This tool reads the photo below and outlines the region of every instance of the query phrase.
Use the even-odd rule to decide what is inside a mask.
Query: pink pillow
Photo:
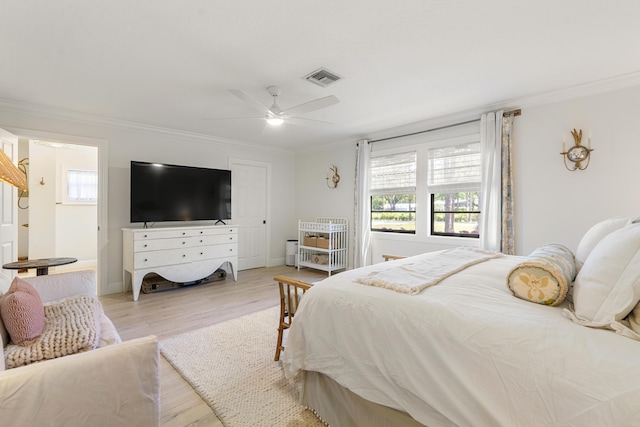
[[[9,289],[0,301],[0,315],[7,330],[13,342],[18,345],[25,346],[30,345],[43,332],[45,320],[43,303],[37,291],[28,283],[17,277],[13,281]]]

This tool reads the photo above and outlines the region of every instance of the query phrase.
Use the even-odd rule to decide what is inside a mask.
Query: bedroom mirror
[[[583,170],[587,168],[590,162],[590,154],[593,150],[591,147],[591,132],[588,137],[587,148],[581,144],[583,133],[581,128],[578,132],[575,128],[571,132],[575,145],[566,150],[566,140],[563,139],[561,156],[562,154],[565,168],[570,171]],[[568,159],[570,163],[566,163]]]

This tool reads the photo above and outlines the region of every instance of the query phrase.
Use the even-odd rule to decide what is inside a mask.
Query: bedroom
[[[232,55],[257,37],[287,43],[298,28],[291,23],[296,13],[309,14],[308,8],[271,11],[260,5],[250,14],[240,6],[220,5],[220,15],[229,14],[242,34],[215,32],[217,43],[203,37],[202,21],[220,23],[206,5],[192,14],[158,10],[145,13],[144,6],[119,5],[131,16],[120,23],[117,13],[109,13],[99,29],[122,28],[118,46],[110,46],[108,30],[83,44],[89,24],[77,26],[74,2],[63,2],[58,11],[27,3],[19,6],[3,3],[4,15],[19,14],[15,22],[6,25],[1,50],[13,63],[28,62],[29,66],[6,66],[0,73],[0,126],[14,132],[35,130],[62,137],[108,142],[108,211],[103,223],[105,236],[101,280],[106,294],[122,288],[122,227],[128,226],[128,170],[130,160],[153,160],[189,165],[225,167],[230,157],[270,163],[273,169],[266,265],[284,265],[285,241],[295,236],[297,220],[321,216],[352,217],[355,140],[365,137],[376,139],[466,120],[484,111],[502,107],[522,108],[522,115],[515,120],[516,253],[524,255],[550,241],[559,241],[574,249],[589,226],[609,216],[636,216],[640,210],[640,200],[633,194],[633,183],[640,180],[637,162],[640,152],[635,126],[640,110],[640,63],[632,53],[640,38],[635,23],[640,12],[635,2],[621,2],[614,11],[600,10],[599,3],[570,2],[561,6],[548,1],[537,11],[528,10],[536,19],[512,22],[501,32],[492,34],[493,42],[512,40],[504,49],[510,65],[508,87],[498,86],[497,79],[475,89],[466,82],[484,81],[483,75],[428,75],[433,83],[414,96],[412,87],[389,82],[388,75],[401,75],[408,81],[417,74],[394,68],[386,71],[380,64],[398,60],[398,67],[432,69],[429,63],[400,62],[398,56],[420,52],[415,33],[401,34],[406,51],[398,53],[392,35],[410,12],[396,18],[378,2],[380,10],[368,11],[389,43],[380,45],[390,57],[381,62],[377,56],[355,56],[348,72],[339,46],[346,43],[322,32],[323,24],[309,27],[327,38],[315,44],[305,62],[293,67],[288,56],[262,42],[238,78],[228,80],[239,60]],[[377,97],[393,100],[390,111],[378,102],[376,111],[365,104],[357,119],[367,124],[349,134],[314,140],[314,129],[284,128],[289,146],[272,134],[262,137],[256,128],[242,123],[239,136],[215,134],[217,129],[228,123],[202,124],[203,118],[248,114],[242,103],[225,91],[240,88],[267,102],[266,86],[277,83],[283,87],[282,104],[293,105],[346,89],[340,103],[312,117],[338,122],[356,100],[349,96],[364,74],[372,74],[372,84],[356,94],[384,89]],[[586,171],[567,172],[558,153],[574,127],[592,134],[593,160]],[[427,238],[408,242],[389,237],[374,241],[373,259],[384,253],[413,254],[432,249]],[[449,13],[443,2],[432,2],[431,15],[461,18],[450,22],[450,27],[470,25],[479,12],[471,2],[458,2]],[[359,22],[371,2],[361,2],[323,15],[328,22],[334,14],[346,17],[330,29],[344,31]],[[300,80],[301,76],[321,66],[344,75],[345,80],[325,89]],[[157,45],[145,56],[143,43],[109,60],[133,33],[138,19],[142,29],[141,39],[157,38]],[[63,67],[63,61],[72,61],[88,57],[83,72],[106,68],[116,77],[91,80]],[[132,118],[119,115],[133,98],[115,103],[115,95],[138,89],[134,97],[151,101]],[[469,53],[457,38],[448,42],[433,43],[431,55],[447,50]],[[365,49],[376,34],[362,25],[351,48]],[[338,165],[342,178],[338,189],[327,189],[325,178],[329,166]],[[159,66],[174,74],[188,67],[189,72],[164,84],[154,71]],[[446,93],[425,104],[441,84],[462,100],[451,100]],[[524,21],[537,38],[528,41],[517,29]],[[75,84],[84,91],[64,105],[62,100]],[[193,59],[217,55],[232,66],[220,68],[217,62]],[[45,29],[45,13],[58,17],[59,27]],[[473,66],[459,57],[443,55],[441,61]],[[33,21],[32,40],[16,28]],[[406,11],[420,12],[419,2],[405,2]],[[169,106],[167,116],[160,116],[152,104]],[[179,39],[190,23],[199,31]],[[508,2],[492,2],[498,11],[513,6]],[[103,87],[108,96],[99,100],[95,86]],[[69,37],[65,44],[46,34]],[[457,90],[475,94],[475,99],[464,98]],[[167,27],[165,32],[152,22],[157,19]],[[89,18],[106,11],[87,10]],[[423,40],[441,40],[428,32]],[[179,91],[186,90],[193,98],[183,98]],[[278,7],[292,7],[290,2],[278,2]],[[446,29],[429,21],[437,32]],[[167,52],[181,55],[167,60]],[[411,110],[409,100],[421,104]],[[167,18],[170,13],[177,13],[174,21]],[[36,71],[47,68],[48,76]],[[527,56],[518,56],[520,46]]]

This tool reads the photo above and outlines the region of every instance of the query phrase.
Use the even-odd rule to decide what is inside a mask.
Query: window
[[[415,234],[416,222],[416,151],[371,158],[371,230],[384,232],[407,233]]]
[[[93,170],[82,170],[68,169],[66,176],[66,189],[65,202],[72,203],[83,202],[93,203],[97,202],[97,171]]]
[[[428,189],[431,196],[431,235],[469,237],[479,238],[478,224],[479,210],[479,196],[481,180],[480,151],[480,142],[474,142],[457,145],[428,149]]]

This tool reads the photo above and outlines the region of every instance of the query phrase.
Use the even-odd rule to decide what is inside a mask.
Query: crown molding
[[[611,92],[628,88],[640,86],[640,71],[622,75],[581,84],[555,90],[537,94],[516,98],[499,103],[499,107],[503,107],[516,105],[521,108],[543,105]]]
[[[479,118],[482,114],[492,111],[503,110],[507,111],[511,110],[544,105],[612,92],[632,87],[640,87],[640,71],[623,75],[537,94],[513,98],[480,107],[422,120],[391,128],[372,131],[365,136],[361,135],[359,139],[364,138],[373,140],[381,138],[391,137],[395,135],[423,130],[425,128],[434,128],[442,126],[454,125],[460,123]]]
[[[181,137],[208,143],[212,142],[231,146],[248,148],[274,152],[290,152],[291,150],[266,146],[243,141],[223,138],[210,135],[176,129],[162,127],[115,119],[40,105],[19,101],[0,98],[0,109],[3,109],[23,114],[58,120],[62,120],[79,124],[138,131],[152,133],[158,133],[175,137]]]

